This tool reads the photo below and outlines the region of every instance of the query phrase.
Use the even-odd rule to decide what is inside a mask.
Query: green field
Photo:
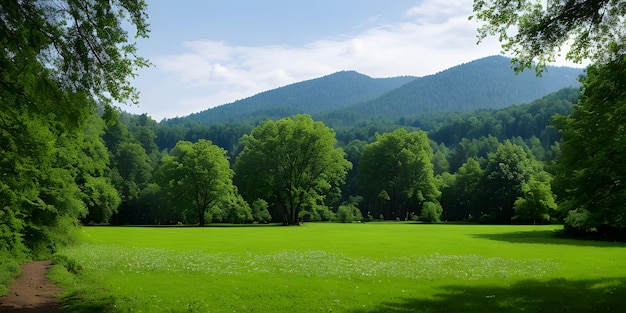
[[[54,266],[51,276],[65,287],[64,300],[70,312],[91,311],[134,312],[593,312],[623,312],[626,298],[626,244],[575,240],[557,237],[558,226],[434,225],[391,223],[345,224],[321,224],[309,223],[299,227],[258,226],[254,227],[83,227],[83,244],[61,250],[56,260],[79,273],[72,276],[60,266]]]

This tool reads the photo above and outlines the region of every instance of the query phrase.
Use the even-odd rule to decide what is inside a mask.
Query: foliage
[[[195,212],[195,219],[199,226],[204,226],[206,221],[211,221],[213,215],[220,216],[222,209],[229,207],[229,203],[236,195],[236,191],[232,183],[233,172],[226,157],[226,151],[206,140],[201,140],[195,143],[184,141],[179,142],[172,151],[170,155],[164,157],[162,166],[158,170],[158,181],[161,186],[170,196],[172,200],[172,204],[180,210],[193,208]],[[242,217],[234,213],[233,220]]]
[[[555,128],[550,125],[550,118],[556,114],[567,115],[571,112],[573,105],[577,102],[580,95],[580,88],[566,88],[526,104],[512,106],[497,110],[482,110],[459,114],[446,114],[445,119],[433,125],[428,137],[438,143],[443,143],[447,146],[455,146],[467,141],[472,141],[477,139],[493,137],[498,141],[520,137],[527,141],[534,137],[540,140],[541,146],[547,150],[552,144],[560,139],[560,135]],[[475,153],[470,155],[464,154],[465,158],[459,156],[453,160],[451,167],[453,171],[459,167],[468,156],[479,157],[486,157],[486,153]],[[432,119],[438,116],[425,116],[416,120],[411,124],[421,125],[423,119]]]
[[[581,99],[570,116],[556,118],[555,123],[564,134],[561,146],[562,153],[559,159],[555,184],[559,186],[564,209],[572,211],[566,221],[567,228],[582,234],[594,233],[607,236],[622,235],[626,234],[626,207],[624,203],[626,192],[624,181],[626,172],[626,131],[624,127],[626,123],[626,80],[624,75],[626,68],[626,55],[615,55],[614,60],[604,65],[592,65],[587,70],[588,77],[583,80],[584,90]]]
[[[213,220],[219,222],[225,222],[235,224],[241,224],[252,223],[254,219],[250,205],[244,200],[240,194],[236,192],[230,200],[227,206],[223,207],[213,216]]]
[[[27,60],[46,68],[45,76],[56,82],[61,90],[90,92],[101,100],[113,99],[117,101],[136,100],[136,90],[130,86],[130,80],[135,74],[135,68],[148,66],[148,62],[137,54],[135,44],[129,42],[126,28],[129,24],[135,27],[137,37],[147,37],[149,31],[145,12],[147,5],[144,1],[92,1],[84,3],[66,0],[53,2],[43,1],[15,2],[3,2],[0,7],[3,15],[0,33],[5,40],[4,50],[1,57],[3,64],[2,68],[9,71],[24,70],[16,60]],[[14,83],[2,79],[7,84]]]
[[[343,223],[351,223],[357,221],[362,221],[363,217],[359,208],[352,204],[344,204],[339,206],[335,215],[335,221]]]
[[[481,212],[481,219],[486,222],[509,223],[514,215],[514,206],[516,199],[522,195],[522,186],[530,180],[532,176],[538,173],[538,168],[539,164],[531,157],[519,146],[507,141],[498,147],[497,151],[490,156],[479,185],[480,191],[480,200],[484,205],[485,211]]]
[[[481,216],[481,208],[484,204],[478,201],[481,188],[480,181],[483,174],[483,170],[477,160],[473,158],[468,158],[466,162],[462,165],[454,177],[453,181],[448,183],[446,187],[442,190],[442,205],[445,209],[445,218],[449,220],[471,220]]]
[[[332,211],[329,207],[324,205],[316,204],[309,210],[303,212],[300,216],[303,222],[321,222],[334,221],[336,218],[336,213]]]
[[[514,204],[515,214],[511,220],[516,221],[527,222],[532,221],[533,224],[540,223],[549,223],[557,210],[557,206],[549,181],[543,181],[533,177],[527,183],[522,186],[522,192],[523,196],[518,198]]]
[[[376,203],[380,206],[375,207],[373,211],[375,215],[383,214],[388,217],[392,216],[403,219],[408,216],[410,208],[419,208],[424,201],[434,201],[439,198],[440,193],[435,184],[432,160],[433,154],[426,133],[422,131],[408,132],[402,128],[393,132],[376,136],[377,140],[363,148],[358,175],[359,179],[360,190],[368,203],[372,204]],[[381,207],[383,211],[376,211]]]
[[[541,1],[523,0],[512,1],[498,0],[474,0],[474,6],[475,18],[485,23],[479,28],[479,41],[491,35],[498,37],[504,51],[513,53],[517,71],[533,67],[536,62],[539,74],[545,69],[546,63],[554,61],[556,57],[561,55],[563,47],[569,44],[570,48],[565,55],[567,59],[579,62],[588,59],[605,62],[612,58],[612,47],[617,46],[623,47],[626,39],[622,31],[626,26],[626,8],[623,1],[617,0],[567,1],[549,1],[544,8]]]
[[[93,210],[112,211],[117,199],[107,180],[105,170],[108,161],[102,157],[102,145],[89,122],[96,109],[96,100],[135,100],[135,90],[128,84],[136,68],[147,64],[145,60],[137,56],[134,44],[128,42],[127,31],[121,27],[135,25],[138,36],[146,37],[147,33],[144,1],[93,1],[87,2],[65,1],[2,1],[0,5],[0,36],[2,43],[0,54],[0,96],[3,105],[0,115],[0,176],[1,240],[2,249],[18,256],[26,250],[37,256],[42,256],[71,240],[72,229],[87,212],[88,207]]]
[[[262,199],[257,199],[252,203],[251,208],[252,215],[253,219],[255,222],[264,223],[269,223],[271,220],[271,216],[268,210],[268,202]]]
[[[14,256],[10,255],[6,250],[0,250],[0,297],[7,295],[9,291],[9,287],[13,280],[13,277],[18,276],[21,272],[18,261]]]
[[[287,118],[276,121],[266,121],[255,128],[251,134],[242,136],[243,150],[236,160],[237,183],[244,197],[249,200],[264,199],[275,209],[275,217],[280,217],[284,225],[295,225],[299,223],[299,215],[301,211],[310,209],[315,205],[323,201],[333,186],[343,183],[347,172],[351,165],[345,158],[344,151],[335,147],[335,132],[320,122],[314,122],[309,115],[298,115],[292,118]]]
[[[437,223],[441,222],[441,218],[443,211],[442,206],[437,202],[426,201],[423,205],[420,216],[420,220],[427,223]]]

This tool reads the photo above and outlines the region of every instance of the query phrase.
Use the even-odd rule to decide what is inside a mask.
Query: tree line
[[[102,114],[102,142],[109,153],[111,182],[120,196],[119,206],[106,206],[97,214],[90,214],[82,219],[85,223],[152,224],[223,222],[241,223],[274,221],[292,225],[301,221],[335,220],[339,207],[349,207],[354,217],[365,220],[382,219],[418,219],[424,205],[437,209],[431,221],[448,220],[479,220],[486,213],[464,212],[449,201],[440,200],[452,189],[453,176],[470,158],[484,168],[503,143],[513,144],[540,168],[544,157],[548,158],[558,138],[558,133],[545,150],[536,133],[520,132],[525,137],[497,138],[479,123],[472,124],[477,128],[456,127],[459,138],[465,130],[476,138],[437,142],[432,139],[466,121],[492,123],[495,119],[484,118],[489,114],[516,124],[520,116],[530,116],[526,123],[535,124],[539,134],[550,128],[545,111],[572,110],[571,95],[579,92],[574,89],[568,89],[527,105],[499,110],[447,115],[441,126],[433,125],[430,132],[398,123],[411,124],[410,119],[394,122],[372,122],[341,129],[339,133],[307,115],[301,115],[278,121],[265,121],[256,126],[234,123],[204,126],[198,124],[170,125],[156,122],[145,115],[132,115],[107,107]],[[301,190],[288,191],[289,187],[302,181],[303,177],[265,177],[260,169],[273,166],[276,173],[294,164],[281,162],[294,162],[302,154],[316,141],[310,138],[327,138],[326,147],[340,148],[342,156],[334,156],[332,165],[342,164],[339,160],[347,161],[339,176],[325,179],[327,189],[322,189],[312,180]],[[190,174],[203,172],[190,153],[202,145],[208,151],[203,157],[229,165],[229,171],[223,170],[220,176],[231,186],[228,192],[222,190],[209,199],[215,203],[197,206],[199,199],[184,199],[182,195],[192,191],[201,179]],[[289,210],[284,207],[288,195],[279,192],[297,193]],[[185,182],[176,180],[176,169],[180,171],[188,165],[188,174],[179,171],[179,176],[191,179]],[[316,128],[325,129],[324,136],[308,137]],[[304,173],[302,163],[299,168],[293,168],[283,174]],[[264,213],[264,219],[254,218],[253,209]],[[311,123],[318,127],[296,130]],[[315,173],[310,179],[322,177],[323,173]],[[284,218],[285,212],[292,212],[291,218]],[[502,111],[519,113],[506,116]],[[261,161],[270,156],[278,159]],[[270,125],[275,133],[269,136]],[[271,182],[286,184],[278,187]],[[158,145],[170,141],[164,148]],[[295,219],[292,210],[299,212]],[[497,222],[511,222],[504,218]],[[259,139],[264,128],[263,136],[269,138]],[[323,151],[319,146],[314,151]]]
[[[117,118],[105,123],[102,139],[110,154],[112,172],[124,173],[116,188],[121,196],[119,209],[109,212],[110,219],[84,218],[85,223],[154,224],[228,222],[232,223],[277,222],[290,225],[306,221],[325,221],[420,220],[425,222],[468,221],[491,223],[557,223],[572,221],[576,215],[567,200],[572,189],[565,186],[562,149],[569,147],[560,138],[570,130],[563,124],[589,100],[583,96],[590,91],[569,88],[525,105],[498,110],[482,110],[477,112],[407,117],[394,121],[376,120],[334,130],[308,115],[298,115],[276,121],[268,120],[255,125],[233,123],[204,126],[198,124],[170,125],[155,122],[145,115],[135,116],[109,109]],[[203,206],[197,198],[183,199],[183,194],[191,193],[201,180],[198,176],[185,182],[176,176],[189,178],[202,171],[198,168],[185,174],[182,168],[200,166],[187,155],[200,146],[207,148],[206,158],[219,162],[226,190],[211,186],[221,199]],[[170,149],[158,147],[162,135],[178,142]],[[598,79],[592,76],[583,79],[585,85]],[[571,231],[582,230],[570,224]],[[611,232],[621,229],[610,226]],[[422,125],[427,131],[413,125]]]

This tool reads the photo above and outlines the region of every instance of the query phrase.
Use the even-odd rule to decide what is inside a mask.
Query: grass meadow
[[[623,312],[626,305],[626,244],[573,240],[557,236],[560,226],[515,226],[383,223],[351,224],[309,223],[299,227],[261,226],[237,227],[83,227],[81,244],[60,250],[50,276],[66,290],[63,299],[67,311],[74,312]]]

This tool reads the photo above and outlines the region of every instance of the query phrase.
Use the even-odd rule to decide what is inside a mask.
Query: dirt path
[[[51,281],[45,277],[50,266],[50,261],[35,261],[21,266],[22,274],[11,286],[9,294],[4,297],[0,297],[0,312],[11,312],[44,313],[55,313],[60,312],[60,305],[55,296],[62,291]]]

